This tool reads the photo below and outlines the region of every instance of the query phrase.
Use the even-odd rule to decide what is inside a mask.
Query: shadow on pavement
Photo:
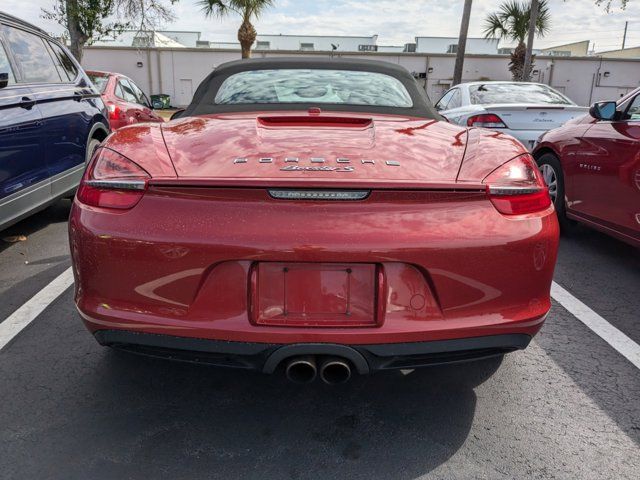
[[[418,370],[406,375],[399,372],[387,372],[355,379],[347,385],[330,387],[318,382],[308,386],[292,385],[282,377],[164,361],[106,350],[91,369],[100,376],[80,379],[73,394],[75,401],[64,401],[67,410],[64,428],[49,430],[38,447],[39,465],[59,464],[66,478],[251,478],[321,478],[414,479],[432,470],[450,458],[461,447],[470,431],[476,407],[474,387],[489,378],[499,367],[501,359]]]
[[[23,235],[27,237],[53,223],[67,222],[70,212],[72,202],[68,199],[61,199],[45,209],[26,218],[4,230],[0,230],[0,239],[15,236]],[[0,240],[0,252],[10,247],[12,243]]]

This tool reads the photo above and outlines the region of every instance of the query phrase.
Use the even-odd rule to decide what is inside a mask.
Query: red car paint
[[[87,74],[93,79],[105,79],[105,84],[100,86],[102,98],[109,111],[109,121],[112,130],[116,130],[124,126],[144,122],[164,122],[164,119],[154,112],[148,99],[131,79],[122,75],[117,73],[94,71],[87,71]],[[128,84],[123,82],[128,82],[139,91],[128,90]],[[138,91],[143,94],[141,99]]]
[[[525,149],[513,138],[492,131],[459,127],[445,122],[390,115],[331,113],[270,112],[209,115],[181,119],[162,125],[142,125],[125,128],[112,135],[103,145],[137,164],[138,178],[148,187],[124,210],[92,206],[80,201],[99,154],[93,160],[72,209],[69,227],[76,286],[75,301],[89,331],[122,330],[204,339],[281,344],[308,342],[360,345],[452,339],[516,333],[533,335],[539,330],[550,307],[549,293],[558,247],[558,226],[553,207],[546,203],[533,213],[515,215],[501,214],[491,201],[484,180],[512,159],[529,158]],[[360,201],[274,200],[268,188],[355,188],[371,190],[367,198]],[[352,170],[343,170],[337,158],[349,158]],[[292,157],[298,157],[297,169],[286,169]],[[319,167],[310,159],[319,157],[327,160]],[[294,309],[294,316],[284,318],[284,308]],[[283,270],[304,269],[294,275]]]
[[[613,121],[599,121],[588,115],[548,132],[543,136],[533,153],[537,158],[550,151],[560,160],[564,176],[566,213],[568,217],[600,230],[635,246],[640,247],[640,118],[624,119]],[[636,89],[617,102],[619,111],[624,110],[640,97],[640,89]]]

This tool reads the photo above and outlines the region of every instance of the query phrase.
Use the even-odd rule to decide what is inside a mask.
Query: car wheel
[[[566,217],[564,178],[562,168],[559,160],[553,153],[546,153],[537,158],[537,164],[545,182],[549,189],[549,193],[557,213],[560,224],[563,229],[570,229],[575,223]]]
[[[88,164],[96,150],[101,143],[101,141],[95,138],[91,138],[88,143],[87,146],[85,160],[85,164],[88,165]]]

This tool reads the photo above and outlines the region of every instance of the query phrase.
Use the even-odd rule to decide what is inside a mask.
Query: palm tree
[[[273,5],[273,0],[199,0],[198,2],[207,17],[216,16],[222,17],[230,13],[236,13],[240,15],[243,20],[238,32],[237,37],[241,45],[242,54],[242,58],[250,58],[251,54],[251,48],[256,39],[257,33],[255,28],[250,21],[254,18],[258,18],[265,9]]]
[[[533,67],[533,60],[528,72],[524,72],[524,64],[526,52],[525,40],[527,39],[531,9],[530,3],[526,1],[508,0],[501,5],[498,12],[490,14],[485,20],[484,38],[496,38],[510,40],[518,43],[511,55],[511,61],[509,66],[513,79],[519,81],[529,78]],[[540,38],[550,31],[550,14],[546,0],[540,0],[535,32]]]

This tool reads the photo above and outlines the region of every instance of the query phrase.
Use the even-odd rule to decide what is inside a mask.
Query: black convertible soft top
[[[206,77],[198,87],[191,103],[179,117],[234,112],[289,110],[306,110],[311,107],[321,106],[322,110],[364,112],[371,113],[394,114],[442,120],[442,118],[432,106],[423,89],[419,88],[414,78],[405,68],[388,62],[358,59],[299,57],[281,57],[238,60],[222,64]],[[375,72],[387,75],[397,79],[404,85],[412,100],[414,106],[406,108],[362,105],[327,104],[317,105],[312,103],[268,104],[215,104],[214,100],[221,84],[230,76],[239,72],[275,69],[332,69]]]

